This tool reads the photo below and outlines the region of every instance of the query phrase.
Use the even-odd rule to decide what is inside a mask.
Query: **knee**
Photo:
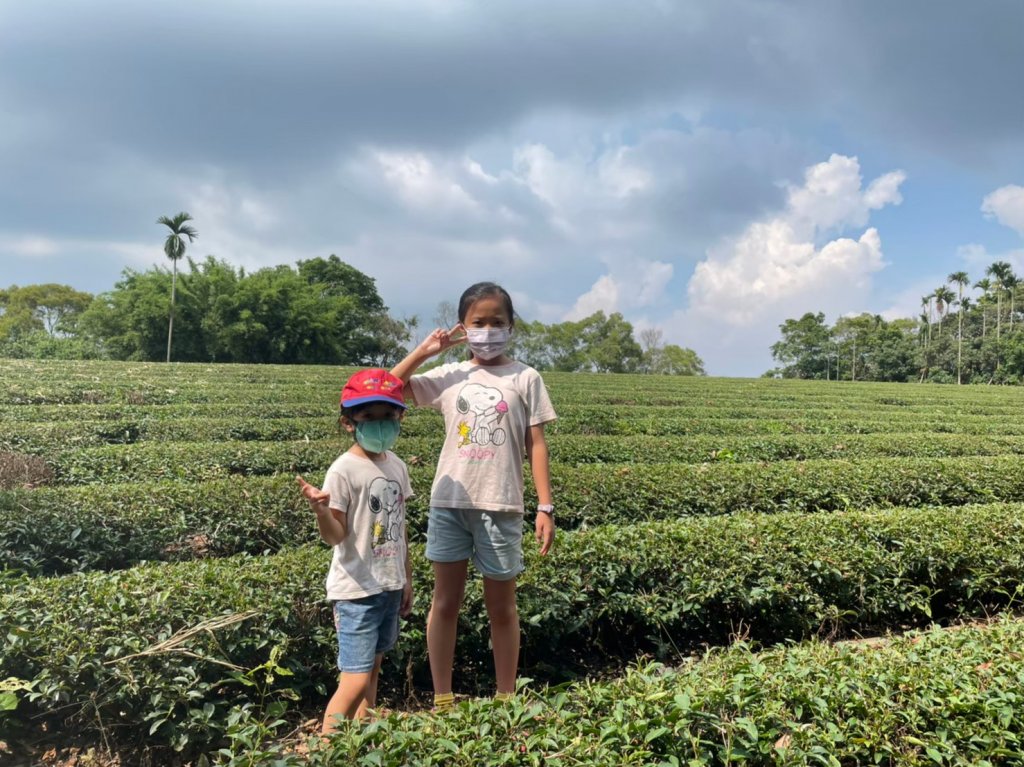
[[[488,605],[488,616],[492,627],[499,628],[509,628],[518,625],[518,616],[517,607],[515,601],[503,602],[496,604],[492,604]]]
[[[450,594],[448,593],[434,593],[431,609],[431,617],[434,619],[450,622],[456,621],[461,607],[462,599],[462,592]]]

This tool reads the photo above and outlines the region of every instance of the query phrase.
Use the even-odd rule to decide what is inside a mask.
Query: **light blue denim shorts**
[[[333,610],[338,646],[337,666],[342,673],[366,673],[374,670],[375,656],[393,648],[397,640],[399,628],[399,613],[402,596],[402,589],[382,592],[370,596],[347,600],[339,600],[334,603]]]
[[[431,507],[429,511],[427,535],[426,556],[432,562],[455,562],[472,559],[474,565],[481,574],[494,580],[511,580],[524,570],[522,547],[523,537],[523,515],[515,512],[466,509],[451,509]]]

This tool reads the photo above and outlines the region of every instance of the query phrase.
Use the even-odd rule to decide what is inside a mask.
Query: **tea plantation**
[[[318,716],[335,681],[333,624],[322,590],[330,555],[293,480],[297,472],[316,482],[346,443],[335,426],[338,391],[349,370],[326,368],[2,361],[0,389],[0,733],[8,758],[72,744],[151,764],[416,765],[1020,764],[1024,754],[1024,624],[1016,619],[1024,583],[1024,389],[546,373],[545,378],[560,419],[548,429],[559,531],[554,552],[542,559],[527,545],[528,568],[519,583],[524,689],[511,704],[488,701],[492,670],[480,579],[469,583],[456,654],[456,689],[464,698],[449,715],[431,715],[424,626],[433,578],[422,552],[430,484],[442,434],[439,414],[410,408],[396,451],[410,466],[416,496],[408,506],[418,602],[395,652],[386,656],[382,693],[393,714],[345,731],[307,755],[294,754],[287,736],[304,718]]]

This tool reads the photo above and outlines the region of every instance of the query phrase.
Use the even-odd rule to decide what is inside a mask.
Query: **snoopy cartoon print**
[[[455,405],[460,413],[473,415],[474,420],[470,434],[471,442],[481,445],[492,444],[500,447],[506,440],[506,432],[499,425],[503,417],[508,411],[508,405],[504,400],[500,389],[475,383],[465,384],[459,394]]]
[[[398,482],[381,477],[377,477],[369,484],[369,503],[370,509],[375,515],[379,515],[374,523],[372,544],[375,548],[389,541],[400,540],[403,497],[401,487]]]

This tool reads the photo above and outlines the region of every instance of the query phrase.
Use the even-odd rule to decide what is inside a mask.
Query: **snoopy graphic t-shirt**
[[[402,588],[405,584],[406,534],[405,502],[412,494],[406,465],[390,451],[383,454],[385,460],[375,461],[347,452],[338,457],[327,471],[323,489],[330,493],[330,508],[347,513],[348,534],[341,543],[333,547],[332,563],[326,580],[327,600],[353,599]]]
[[[541,376],[533,368],[518,362],[497,366],[484,366],[466,361],[444,365],[411,378],[410,383],[416,404],[440,410],[445,418],[445,437],[431,494],[431,506],[443,508],[469,508],[481,510],[523,512],[523,462],[528,427],[555,420],[556,415]]]

